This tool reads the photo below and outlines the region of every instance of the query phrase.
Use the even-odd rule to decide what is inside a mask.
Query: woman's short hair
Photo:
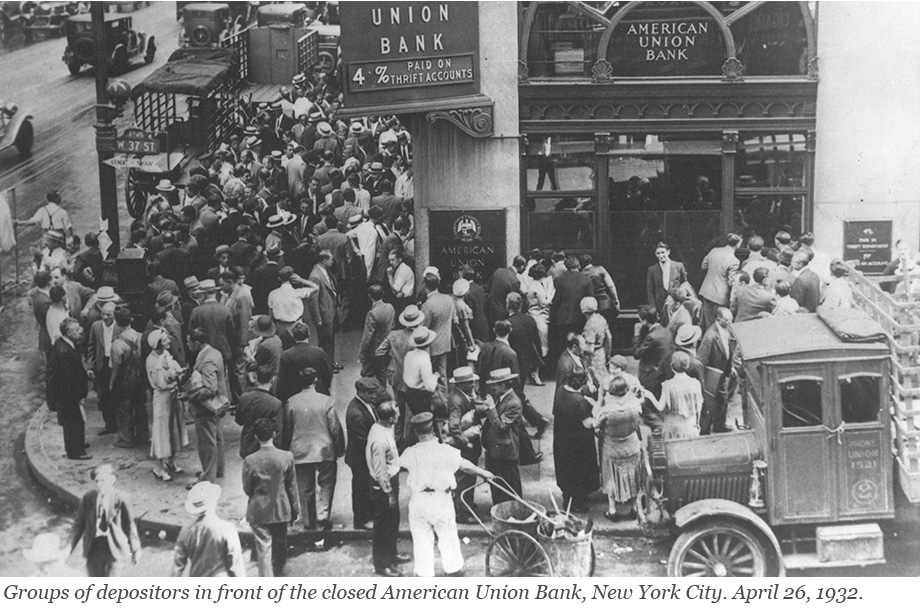
[[[671,358],[671,368],[678,373],[686,372],[689,368],[690,362],[689,356],[683,352],[675,352]]]
[[[628,392],[629,388],[628,384],[623,376],[616,376],[610,381],[609,390],[610,394],[619,397],[625,396]]]

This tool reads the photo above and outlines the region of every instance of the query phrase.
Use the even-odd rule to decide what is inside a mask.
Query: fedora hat
[[[163,308],[169,308],[175,304],[180,299],[168,290],[164,290],[159,293],[156,300],[156,306]]]
[[[253,332],[262,337],[270,337],[274,335],[276,331],[274,322],[270,316],[264,315],[258,315],[260,316],[255,316],[251,319]]]
[[[281,249],[279,244],[271,244],[266,247],[265,253],[267,257],[271,259],[278,258],[282,257],[284,253]]]
[[[409,304],[399,316],[399,321],[404,327],[409,328],[417,327],[423,323],[425,319],[424,313],[414,304]]]
[[[436,332],[424,326],[420,326],[413,332],[411,340],[412,346],[415,348],[424,348],[432,344],[435,340],[437,336]]]
[[[518,374],[512,372],[510,368],[499,368],[501,369],[494,370],[490,372],[489,377],[486,381],[486,384],[494,384],[506,382],[517,378]]]
[[[355,383],[356,392],[378,392],[384,389],[376,378],[365,377],[360,377]]]
[[[185,510],[189,513],[195,515],[199,515],[208,511],[216,508],[221,494],[221,486],[206,481],[202,481],[194,485],[188,493],[185,505]]]
[[[625,356],[619,354],[615,354],[609,359],[608,364],[609,365],[615,366],[624,371],[625,371],[628,365],[628,362]]]
[[[200,281],[199,286],[197,290],[203,293],[211,293],[216,292],[220,290],[216,283],[213,279],[205,279]]]
[[[156,186],[156,190],[162,192],[172,192],[176,189],[169,179],[161,179]]]
[[[423,429],[430,426],[433,421],[434,417],[432,412],[423,412],[418,414],[413,415],[410,419],[410,424],[414,427],[419,429]]]
[[[198,279],[194,276],[189,276],[184,279],[183,284],[187,292],[192,292],[197,291],[200,285]]]
[[[702,335],[702,331],[699,326],[684,324],[678,330],[676,335],[675,342],[678,346],[685,347],[695,345]]]
[[[61,541],[58,535],[51,533],[44,533],[35,537],[31,549],[23,549],[23,554],[27,560],[37,564],[65,559],[69,555],[67,547],[61,547]]]
[[[778,256],[778,262],[783,265],[788,266],[792,263],[794,252],[791,248],[783,248],[780,252]]]
[[[349,227],[355,227],[361,224],[363,220],[363,214],[357,214],[348,218]]]
[[[382,162],[375,161],[371,163],[369,171],[373,174],[379,174],[384,172],[384,170]]]
[[[317,126],[317,131],[319,135],[324,136],[328,136],[332,135],[333,131],[331,125],[325,121],[320,121]]]
[[[477,381],[481,378],[473,371],[472,367],[464,366],[465,367],[460,367],[454,370],[453,376],[448,382],[452,384]]]
[[[114,288],[109,286],[101,286],[97,291],[95,296],[98,303],[114,302],[114,301],[118,300],[118,296],[115,292]]]

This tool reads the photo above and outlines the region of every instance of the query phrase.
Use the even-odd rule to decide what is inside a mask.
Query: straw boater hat
[[[243,130],[244,135],[249,136],[257,136],[259,135],[259,131],[257,127],[253,126],[248,126]]]
[[[200,281],[198,291],[205,294],[210,293],[216,292],[220,290],[216,283],[213,279],[205,279]]]
[[[360,214],[356,214],[351,217],[349,217],[348,222],[349,227],[352,228],[356,227],[362,223],[364,217]]]
[[[58,535],[51,533],[44,533],[35,537],[31,549],[24,549],[23,554],[27,560],[37,564],[65,559],[69,556],[68,549],[61,546],[61,541]]]
[[[453,296],[460,298],[465,297],[469,293],[470,289],[470,283],[468,280],[460,278],[455,281],[452,286],[452,292]]]
[[[95,296],[97,303],[113,302],[119,300],[118,296],[115,292],[114,288],[107,286],[103,286],[98,289]]]
[[[194,485],[188,493],[185,505],[185,510],[189,513],[195,515],[199,515],[211,510],[216,509],[221,493],[221,486],[206,481],[202,481]]]
[[[453,376],[448,382],[452,384],[477,381],[481,378],[473,371],[472,367],[464,366],[465,367],[460,367],[454,370]]]
[[[317,122],[322,120],[324,116],[321,110],[315,108],[308,113],[308,119],[313,122]]]
[[[433,412],[423,412],[413,415],[410,419],[410,424],[416,429],[423,429],[431,427],[433,422]]]
[[[380,174],[384,172],[384,170],[382,162],[376,161],[372,162],[369,170],[371,174]]]
[[[420,326],[412,333],[411,343],[413,348],[424,348],[432,344],[435,340],[437,336],[436,332],[424,326]]]
[[[271,158],[275,160],[280,161],[283,157],[283,155],[281,151],[277,150],[273,150],[272,152],[271,150]]]
[[[217,246],[215,250],[215,258],[219,258],[222,253],[231,254],[231,247],[225,244],[220,244],[222,245]]]
[[[349,129],[349,133],[354,136],[358,136],[363,135],[366,131],[365,127],[360,123],[356,122],[351,124]]]
[[[679,328],[674,342],[679,346],[684,347],[695,345],[702,335],[702,329],[698,326],[684,324]]]
[[[270,216],[266,226],[267,228],[272,229],[284,226],[290,224],[296,220],[296,217],[292,214],[282,209],[278,214]]]
[[[169,179],[161,179],[158,183],[156,187],[157,191],[166,193],[175,191],[175,187]]]
[[[253,325],[252,326],[253,332],[262,337],[270,337],[274,335],[276,331],[274,323],[271,317],[266,315],[260,315],[252,318]]]
[[[245,143],[248,148],[254,148],[262,144],[262,140],[256,136],[249,136],[245,141]]]
[[[156,305],[164,309],[172,307],[180,299],[168,290],[164,290],[159,293],[156,300]]]
[[[305,83],[307,79],[304,74],[300,73],[295,75],[292,79],[292,85],[299,86]]]
[[[513,380],[517,378],[518,374],[512,372],[510,368],[501,368],[496,370],[491,371],[489,378],[485,383],[489,385],[501,383]]]
[[[402,312],[399,317],[400,324],[407,328],[413,328],[422,324],[426,318],[424,314],[415,304],[409,304]]]
[[[317,126],[317,131],[319,135],[324,136],[328,136],[332,135],[333,131],[331,125],[325,121],[320,121]]]

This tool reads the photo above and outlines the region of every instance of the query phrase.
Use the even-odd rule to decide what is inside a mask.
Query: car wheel
[[[21,156],[25,157],[31,154],[32,147],[34,142],[34,129],[30,121],[24,121],[20,126],[14,144]]]
[[[669,577],[767,577],[767,553],[759,539],[748,527],[735,523],[706,522],[680,535],[673,545],[667,565]]]

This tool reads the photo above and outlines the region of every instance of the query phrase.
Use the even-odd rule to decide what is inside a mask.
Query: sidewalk
[[[75,507],[84,493],[93,486],[88,473],[93,465],[108,461],[116,468],[119,488],[129,494],[141,529],[174,536],[191,517],[183,510],[187,484],[195,480],[194,473],[199,470],[194,427],[189,427],[190,446],[180,453],[177,462],[186,472],[169,482],[160,482],[152,474],[154,463],[149,456],[149,446],[127,449],[114,447],[115,435],[97,436],[104,424],[96,407],[95,395],[91,392],[87,402],[87,441],[92,446],[87,450],[94,458],[90,461],[72,461],[65,457],[62,434],[55,415],[42,406],[30,420],[26,434],[25,449],[30,470],[42,486],[63,502]],[[247,500],[240,483],[242,461],[239,457],[239,428],[230,416],[221,420],[225,443],[226,471],[221,483],[223,492],[217,513],[238,525],[242,536],[247,539],[251,534],[244,518]],[[535,448],[545,454],[540,464],[521,468],[524,498],[552,509],[551,493],[561,505],[561,494],[555,484],[552,444],[552,429],[550,425],[543,439],[534,441]],[[344,410],[354,394],[354,383],[360,375],[356,355],[360,332],[337,335],[336,358],[346,368],[334,377],[332,393],[337,399],[339,415],[344,425]],[[342,539],[371,537],[370,531],[352,530],[350,469],[340,459],[332,513],[335,536]],[[616,536],[637,536],[642,534],[635,521],[613,523],[604,518],[606,498],[599,492],[591,496],[591,514],[595,535]],[[551,413],[554,385],[549,383],[543,387],[528,386],[526,390],[531,402],[544,414]],[[400,496],[401,514],[401,534],[408,536],[408,493]],[[487,536],[479,525],[458,525],[461,537]],[[477,505],[486,509],[492,505],[487,486],[481,486],[476,493]],[[488,512],[480,509],[480,517],[488,516]],[[299,524],[292,534],[300,533]]]

